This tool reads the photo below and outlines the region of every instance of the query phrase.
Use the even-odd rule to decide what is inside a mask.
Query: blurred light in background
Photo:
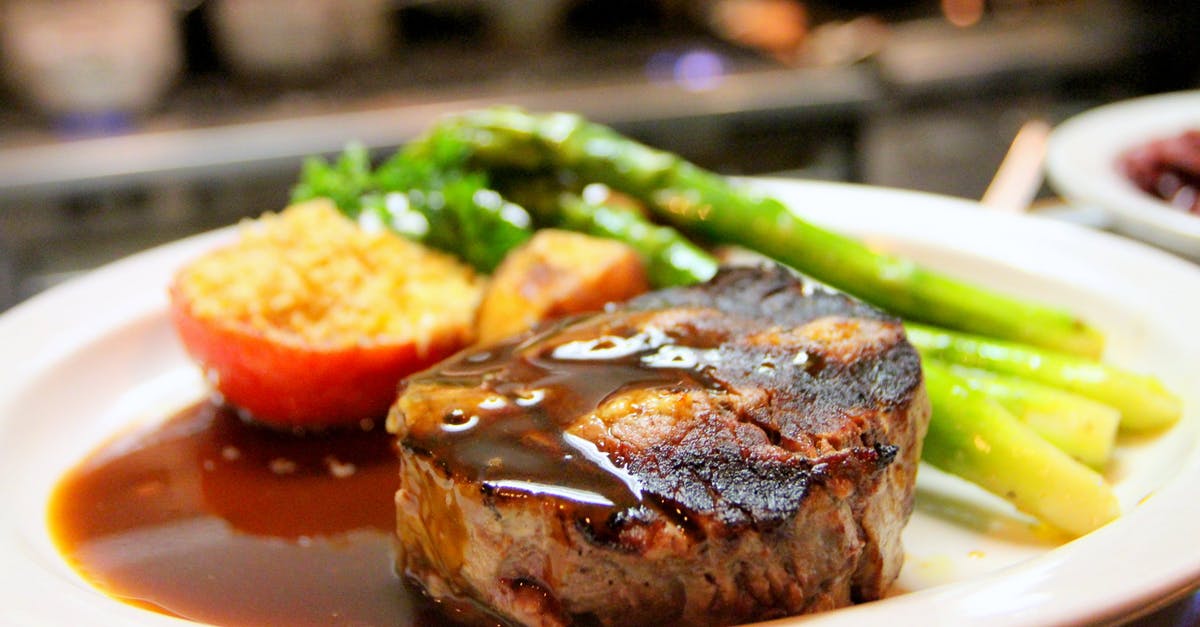
[[[979,23],[984,13],[984,0],[942,0],[941,4],[943,13],[948,21],[952,24],[959,27],[968,27]]]
[[[711,90],[719,87],[727,71],[727,63],[721,55],[708,49],[699,48],[680,52],[660,52],[651,57],[646,66],[645,73],[652,82],[673,82],[684,90],[697,92]]]

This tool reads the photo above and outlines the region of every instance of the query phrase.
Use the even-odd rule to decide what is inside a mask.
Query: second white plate
[[[1111,215],[1116,230],[1193,259],[1200,259],[1200,217],[1177,209],[1141,190],[1119,172],[1117,165],[1120,154],[1154,140],[1174,137],[1189,129],[1200,129],[1200,90],[1159,95],[1118,102],[1087,111],[1064,122],[1052,132],[1049,142],[1046,165],[1049,182],[1054,189],[1072,204],[1102,209]]]

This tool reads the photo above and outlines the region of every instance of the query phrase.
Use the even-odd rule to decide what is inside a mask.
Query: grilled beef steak
[[[554,323],[500,345],[471,349],[408,381],[388,421],[401,442],[401,487],[397,496],[399,568],[435,598],[476,603],[504,622],[531,624],[729,624],[822,610],[880,597],[897,575],[903,558],[899,535],[911,512],[916,466],[929,414],[918,357],[896,319],[839,294],[803,283],[781,268],[726,268],[707,284],[648,293],[617,309]]]

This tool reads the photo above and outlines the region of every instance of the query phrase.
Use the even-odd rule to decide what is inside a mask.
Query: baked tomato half
[[[463,339],[454,336],[427,339],[427,344],[419,348],[416,342],[381,342],[344,346],[314,346],[270,337],[261,330],[238,322],[202,318],[194,315],[187,301],[172,289],[171,319],[189,355],[200,364],[208,381],[223,398],[253,420],[280,427],[298,428],[352,423],[382,417],[396,396],[398,383],[407,375],[428,367],[461,347]]]
[[[280,428],[319,428],[384,418],[403,378],[451,354],[472,339],[474,314],[482,287],[471,271],[444,255],[386,233],[367,233],[329,207],[301,206],[248,224],[237,243],[204,256],[178,272],[169,289],[171,320],[188,354],[199,364],[213,389],[251,420]]]

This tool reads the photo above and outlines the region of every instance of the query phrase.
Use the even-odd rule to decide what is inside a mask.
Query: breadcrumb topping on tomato
[[[201,257],[178,272],[170,288],[171,320],[187,352],[200,365],[215,393],[249,419],[281,428],[305,428],[355,424],[383,418],[403,377],[434,364],[473,340],[475,315],[484,281],[456,259],[385,231],[365,229],[341,214],[330,202],[314,200],[243,224],[239,241]]]
[[[444,334],[446,328],[458,328],[467,333],[472,326],[483,283],[469,267],[450,256],[409,241],[387,231],[369,231],[344,216],[328,201],[311,201],[242,224],[239,242],[199,258],[179,275],[178,285],[196,317],[249,324],[275,341],[333,347],[367,343],[418,340]]]

